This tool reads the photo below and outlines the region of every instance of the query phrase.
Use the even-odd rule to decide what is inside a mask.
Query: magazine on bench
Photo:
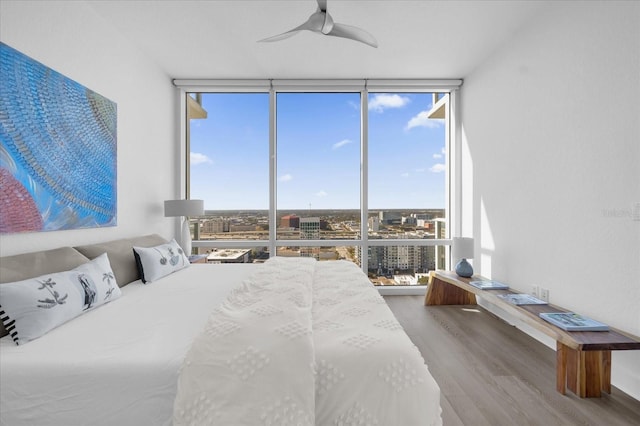
[[[475,287],[483,290],[500,289],[509,289],[508,285],[502,283],[497,281],[491,280],[482,280],[478,281],[473,281],[469,282],[469,284]]]
[[[555,313],[539,313],[540,317],[545,320],[567,331],[608,331],[610,326],[572,312],[557,312]]]
[[[528,294],[503,294],[497,296],[514,305],[529,305],[544,304],[548,303]]]

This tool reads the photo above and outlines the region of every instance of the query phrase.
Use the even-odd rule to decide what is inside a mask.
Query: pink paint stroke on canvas
[[[42,230],[43,226],[43,220],[31,195],[23,185],[15,179],[7,169],[0,168],[0,233],[26,232]]]

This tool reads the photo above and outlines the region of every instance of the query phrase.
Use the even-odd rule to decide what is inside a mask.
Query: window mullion
[[[277,220],[276,216],[277,184],[276,142],[276,98],[275,91],[272,86],[269,92],[269,257],[276,256],[276,236]]]
[[[360,205],[361,215],[361,241],[360,250],[361,254],[360,259],[362,271],[366,274],[368,273],[368,91],[366,86],[361,92],[361,169],[360,173],[361,183],[361,201]]]

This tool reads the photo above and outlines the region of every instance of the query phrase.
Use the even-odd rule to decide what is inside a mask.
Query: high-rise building
[[[440,245],[435,247],[435,270],[446,270],[447,246]],[[446,239],[446,219],[442,218],[437,218],[433,220],[435,231],[435,235],[434,235],[436,239]]]
[[[392,275],[398,271],[413,273],[425,273],[435,268],[435,248],[432,246],[398,245],[400,246],[370,246],[368,250],[368,267],[369,271],[378,275]],[[422,234],[407,233],[401,235],[393,234],[381,236],[370,236],[369,239],[387,239],[385,238],[418,239],[433,238],[433,234]],[[362,255],[359,249],[357,252],[358,258]]]
[[[320,217],[310,217],[308,218],[300,218],[299,220],[300,240],[316,240],[320,239]],[[320,251],[319,247],[300,247],[300,257],[313,257],[319,260],[320,255]]]
[[[402,217],[402,219],[401,220],[403,225],[411,225],[416,226],[418,222],[418,219],[412,215],[407,217]]]
[[[399,212],[384,211],[380,211],[379,214],[380,223],[387,225],[402,225],[402,214]]]
[[[201,233],[211,234],[218,233],[229,232],[230,227],[230,223],[228,220],[220,219],[213,219],[211,220],[207,220],[202,223],[201,228]]]
[[[300,218],[299,221],[300,239],[311,239],[311,240],[320,238],[320,217],[310,217],[308,218]]]
[[[280,227],[285,228],[289,228],[298,229],[300,226],[300,219],[297,215],[293,214],[291,215],[286,215],[281,217],[280,223]]]

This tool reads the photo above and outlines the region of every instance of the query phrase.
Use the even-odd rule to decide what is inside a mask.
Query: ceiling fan
[[[378,47],[377,41],[371,34],[364,30],[353,26],[337,23],[333,19],[327,11],[327,0],[317,0],[318,6],[317,10],[310,16],[306,22],[284,33],[274,36],[259,40],[259,42],[270,42],[279,41],[290,37],[303,30],[308,30],[325,35],[345,38],[364,43],[375,48]]]

